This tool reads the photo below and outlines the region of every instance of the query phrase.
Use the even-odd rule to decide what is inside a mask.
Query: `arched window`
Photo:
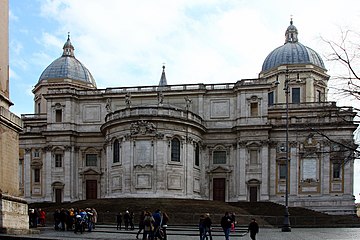
[[[171,161],[181,162],[180,161],[180,141],[176,138],[175,138],[171,140]]]
[[[120,161],[119,152],[119,141],[116,139],[113,144],[113,163],[116,163]]]

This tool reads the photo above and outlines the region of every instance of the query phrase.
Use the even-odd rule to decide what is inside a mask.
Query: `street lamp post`
[[[289,83],[290,79],[289,78],[289,73],[287,69],[286,72],[284,86],[285,93],[286,109],[286,147],[286,164],[285,179],[286,183],[285,190],[285,208],[284,219],[282,228],[282,232],[291,232],[288,207],[288,201],[289,189],[288,191],[289,185],[289,159],[290,161],[289,152],[289,92],[290,94]]]

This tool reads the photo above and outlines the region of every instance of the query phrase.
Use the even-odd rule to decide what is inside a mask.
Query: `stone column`
[[[239,198],[238,196],[239,201],[246,201],[247,199],[247,194],[246,175],[246,150],[245,143],[240,143],[239,150],[239,171],[240,175],[239,184]]]
[[[45,150],[45,158],[43,162],[42,173],[42,184],[44,187],[44,201],[48,201],[49,202],[53,201],[53,196],[52,181],[51,177],[52,169],[52,157],[51,146],[47,146],[44,150]]]
[[[235,156],[234,157],[234,176],[235,180],[234,187],[234,196],[236,201],[237,201],[240,194],[240,149],[239,144],[235,144],[234,147]]]
[[[66,202],[70,202],[71,200],[71,190],[72,186],[71,175],[71,152],[71,146],[65,146],[64,157],[63,161],[64,167],[64,182],[63,197],[63,201]]]
[[[271,196],[275,196],[276,194],[276,187],[277,181],[276,170],[278,166],[277,165],[277,159],[276,161],[277,154],[276,156],[277,150],[276,152],[277,147],[277,143],[276,142],[272,142],[270,143],[269,158],[269,164],[268,168],[269,176],[269,195]]]
[[[330,191],[330,174],[331,165],[330,152],[331,152],[329,143],[328,145],[327,143],[324,147],[323,159],[319,159],[321,160],[321,164],[320,168],[322,171],[321,170],[320,187],[320,191],[321,195],[328,195]]]
[[[269,200],[269,153],[268,155],[269,151],[268,143],[266,142],[264,142],[262,146],[260,155],[261,163],[261,172],[262,172],[261,176],[260,195],[260,201],[265,201]]]
[[[193,141],[189,136],[188,138],[185,145],[186,150],[185,152],[186,154],[184,160],[185,176],[184,174],[185,180],[184,178],[185,184],[186,197],[187,196],[193,196],[193,190],[194,174],[193,170],[194,162],[194,152]]]
[[[112,160],[113,152],[113,148],[112,150],[113,145],[110,141],[106,140],[105,143],[105,151],[106,165],[104,169],[106,169],[105,176],[105,196],[108,197],[110,196],[112,191],[112,187],[111,182],[112,182],[111,173]],[[119,150],[119,155],[121,155],[120,148]],[[119,144],[121,144],[120,141]],[[120,159],[120,156],[119,157]]]
[[[31,165],[31,149],[27,148],[26,150],[25,148],[24,163],[24,198],[26,199],[30,199],[31,197],[31,170],[32,172]]]
[[[295,142],[290,142],[289,145],[290,156],[289,165],[290,166],[289,173],[289,195],[297,195],[298,177],[298,154]]]

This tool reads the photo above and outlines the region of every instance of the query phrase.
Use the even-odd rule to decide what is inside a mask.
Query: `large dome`
[[[74,53],[74,48],[70,41],[69,35],[68,38],[63,48],[63,52],[62,56],[52,62],[42,73],[39,79],[39,82],[44,80],[55,79],[69,79],[84,82],[88,84],[92,84],[96,88],[96,83],[94,79],[89,71],[80,61],[75,58]]]
[[[325,69],[325,66],[319,54],[312,49],[301,44],[298,40],[297,36],[298,32],[292,21],[291,21],[289,26],[286,31],[286,40],[284,45],[277,48],[270,53],[266,58],[262,66],[262,72],[266,72],[281,65],[286,64],[312,64],[319,67]]]

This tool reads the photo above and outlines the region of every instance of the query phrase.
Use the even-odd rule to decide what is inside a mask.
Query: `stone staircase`
[[[115,224],[115,217],[118,212],[124,213],[127,210],[134,212],[135,217],[134,222],[137,226],[139,214],[143,210],[148,210],[152,212],[158,209],[168,214],[170,218],[169,225],[188,225],[197,226],[201,214],[210,213],[214,225],[219,225],[221,217],[227,212],[234,212],[236,216],[237,225],[245,228],[254,216],[261,227],[281,227],[283,223],[284,206],[270,202],[255,202],[257,203],[244,202],[228,203],[215,201],[180,199],[166,199],[150,198],[146,199],[134,198],[119,198],[117,199],[101,199],[87,200],[70,203],[54,204],[56,203],[42,203],[30,204],[30,207],[44,208],[47,213],[48,222],[53,219],[52,215],[56,208],[67,208],[74,207],[81,208],[94,207],[98,213],[98,222],[102,224]],[[356,215],[352,216],[335,216],[297,207],[295,208],[289,207],[290,219],[291,227],[310,227],[353,226],[360,227],[360,220]]]

